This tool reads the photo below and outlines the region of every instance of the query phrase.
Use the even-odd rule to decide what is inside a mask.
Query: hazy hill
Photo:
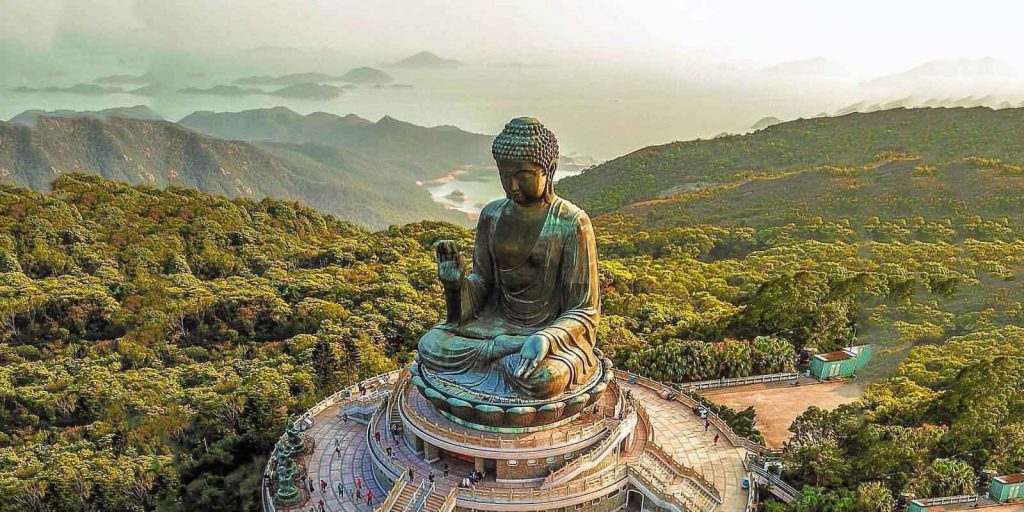
[[[350,70],[343,75],[338,79],[344,82],[368,84],[376,84],[392,82],[393,78],[383,71],[369,67],[361,67]]]
[[[427,51],[423,51],[403,59],[391,65],[392,67],[406,69],[450,69],[459,67],[463,64],[456,60],[442,58],[435,54]]]
[[[184,94],[199,94],[225,96],[242,96],[256,94],[261,94],[265,91],[255,88],[246,88],[235,85],[216,85],[208,88],[193,87],[189,87],[181,89],[177,92]]]
[[[762,118],[752,125],[750,128],[752,131],[756,131],[784,122],[784,121],[776,117],[772,116],[768,116]]]
[[[318,72],[295,73],[281,76],[261,75],[242,78],[235,80],[234,83],[240,85],[252,85],[285,86],[306,83],[341,82],[371,84],[376,83],[386,83],[392,81],[392,77],[383,71],[369,67],[358,67],[352,69],[340,76],[336,76]]]
[[[241,85],[271,85],[284,86],[302,83],[317,82],[328,82],[336,80],[333,76],[322,73],[314,72],[298,73],[280,76],[272,76],[266,75],[252,76],[235,80],[234,83]]]
[[[269,92],[270,95],[289,98],[316,100],[324,100],[336,98],[341,95],[343,89],[335,86],[308,82],[288,85],[280,89]]]
[[[137,105],[129,107],[119,107],[95,111],[58,110],[52,111],[47,111],[35,109],[25,111],[11,118],[9,122],[30,125],[34,125],[39,117],[90,117],[100,119],[108,119],[112,117],[118,117],[149,120],[163,120],[161,116],[145,105]]]
[[[123,88],[119,87],[107,87],[94,84],[86,84],[82,83],[67,87],[52,86],[42,87],[21,86],[10,89],[15,92],[32,93],[48,93],[71,94],[97,96],[116,94],[125,92]]]
[[[560,191],[593,213],[604,213],[636,202],[673,196],[699,189],[741,182],[753,175],[772,175],[824,166],[859,167],[872,164],[892,153],[902,153],[920,157],[923,165],[935,165],[970,156],[992,157],[1011,162],[1024,162],[1024,109],[898,109],[862,114],[799,120],[776,125],[747,135],[673,143],[648,147],[600,165],[579,176],[560,181]]]
[[[232,197],[273,197],[299,201],[367,227],[376,228],[428,218],[464,222],[464,217],[437,206],[405,170],[335,149],[327,151],[328,156],[315,159],[318,149],[299,146],[293,148],[261,147],[243,142],[224,140],[200,134],[169,122],[114,118],[105,121],[92,118],[60,118],[40,117],[35,127],[0,122],[0,180],[44,191],[57,174],[68,172],[95,174],[110,179],[159,187],[174,185]]]
[[[467,132],[448,126],[428,128],[397,120],[387,116],[374,123],[354,115],[341,116],[320,112],[303,115],[283,107],[235,112],[216,113],[208,111],[196,112],[180,120],[179,124],[216,137],[241,140],[298,143],[314,143],[356,151],[373,160],[403,168],[419,179],[436,178],[455,168],[468,164],[493,164],[490,154],[491,137]]]

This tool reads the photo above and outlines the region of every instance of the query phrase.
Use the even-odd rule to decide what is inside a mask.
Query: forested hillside
[[[563,193],[594,214],[608,212],[633,203],[746,181],[757,176],[769,176],[821,167],[839,169],[870,167],[878,160],[900,155],[916,157],[924,167],[946,164],[968,156],[978,156],[1019,163],[1024,161],[1024,109],[977,108],[949,108],[899,109],[800,120],[774,125],[747,135],[724,136],[708,140],[695,140],[648,147],[600,165],[579,176],[565,179],[560,183]]]
[[[441,316],[442,304],[431,247],[438,238],[457,238],[465,251],[471,246],[471,230],[427,221],[373,233],[291,202],[224,198],[175,187],[160,191],[81,175],[58,176],[52,195],[0,186],[0,425],[0,510],[240,510],[255,507],[260,467],[286,419],[342,384],[406,361],[419,336]],[[595,217],[603,296],[599,344],[618,366],[672,382],[790,370],[796,349],[832,350],[855,340],[878,347],[869,372],[876,379],[862,401],[832,414],[811,411],[801,418],[787,455],[792,476],[806,485],[811,510],[847,510],[861,499],[913,489],[921,495],[965,489],[989,466],[1005,472],[1024,469],[1021,337],[1024,333],[1024,294],[1019,284],[1024,263],[1017,164],[977,155],[959,155],[956,162],[928,164],[911,155],[888,154],[856,168],[811,169],[761,177]],[[344,155],[282,143],[272,149],[327,163]]]

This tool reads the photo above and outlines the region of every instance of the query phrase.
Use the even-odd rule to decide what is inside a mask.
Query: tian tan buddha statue
[[[417,370],[422,378],[416,383],[435,404],[451,395],[473,402],[512,403],[566,407],[551,402],[560,398],[576,398],[574,410],[593,402],[598,395],[582,393],[602,383],[601,361],[595,353],[596,330],[600,314],[595,239],[590,218],[578,207],[555,195],[553,185],[559,152],[556,137],[535,118],[523,117],[511,120],[493,142],[492,152],[506,197],[486,204],[479,217],[470,270],[465,269],[458,245],[448,239],[435,245],[439,277],[444,287],[447,306],[447,320],[425,334],[419,341]],[[477,405],[477,410],[501,412],[495,407]]]

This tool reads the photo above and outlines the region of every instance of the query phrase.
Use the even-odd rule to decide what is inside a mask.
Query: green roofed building
[[[1006,475],[993,477],[990,483],[989,495],[991,499],[1000,503],[1006,503],[1018,500],[1024,500],[1024,473],[1017,473]]]
[[[866,365],[871,356],[871,345],[859,345],[828,353],[815,355],[811,360],[810,369],[810,375],[820,380],[839,377],[850,377]]]

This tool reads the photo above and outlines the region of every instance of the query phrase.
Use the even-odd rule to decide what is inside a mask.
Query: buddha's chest
[[[506,215],[500,219],[496,230],[493,244],[497,266],[504,271],[513,271],[517,275],[522,275],[524,279],[529,279],[538,274],[548,264],[546,246],[543,230],[545,216],[514,216]]]

